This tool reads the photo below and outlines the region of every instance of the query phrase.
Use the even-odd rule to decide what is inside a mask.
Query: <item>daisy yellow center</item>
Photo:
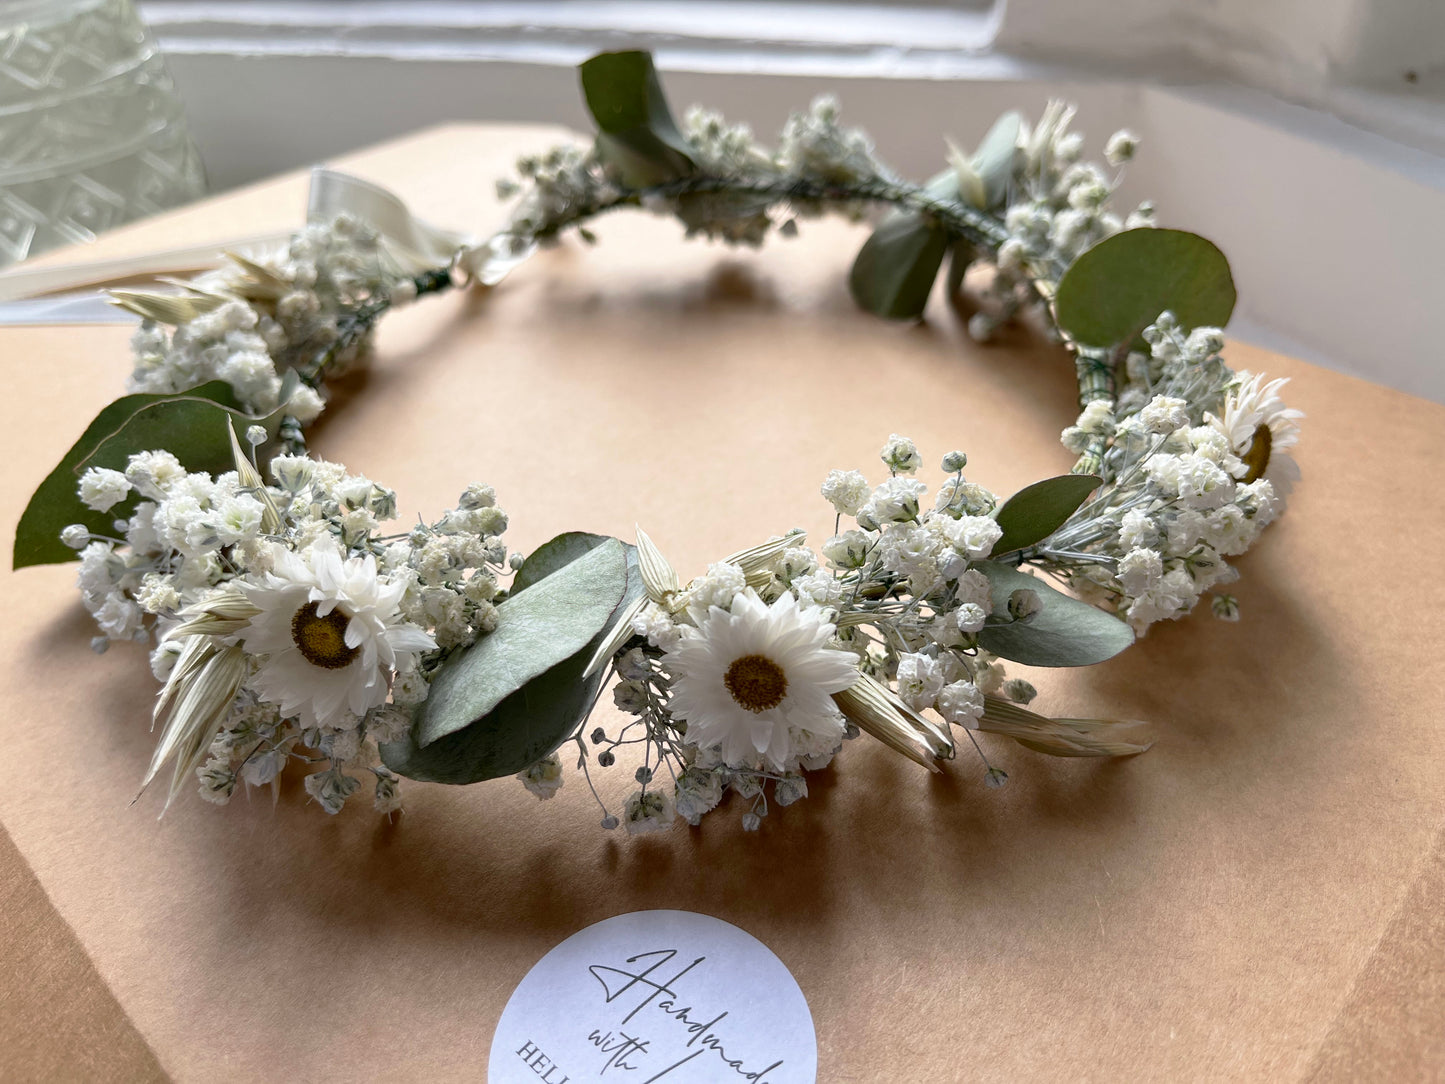
[[[1272,449],[1272,432],[1267,424],[1259,424],[1256,429],[1249,447],[1241,459],[1248,468],[1244,481],[1251,483],[1263,477],[1268,467]]]
[[[292,637],[302,655],[312,664],[325,669],[339,669],[348,665],[359,653],[359,648],[349,647],[344,640],[349,618],[337,607],[324,616],[318,615],[318,603],[312,601],[297,611],[292,622]]]
[[[749,711],[759,713],[775,707],[781,703],[787,691],[788,681],[783,669],[770,659],[761,655],[754,654],[741,657],[732,662],[724,675],[724,685],[737,704]]]

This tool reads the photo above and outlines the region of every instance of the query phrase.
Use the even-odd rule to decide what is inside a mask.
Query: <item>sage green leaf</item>
[[[487,715],[468,726],[437,739],[423,747],[417,744],[414,731],[407,739],[379,747],[382,759],[387,767],[401,776],[422,781],[461,785],[517,774],[556,749],[574,730],[590,708],[608,672],[605,667],[586,679],[581,675],[592,650],[592,645],[538,676],[503,699]]]
[[[516,597],[521,591],[555,573],[595,549],[611,541],[618,541],[608,536],[582,532],[567,532],[553,538],[532,552],[514,576],[509,592],[509,597]]]
[[[1223,327],[1229,320],[1237,297],[1228,262],[1222,252],[1204,237],[1185,231],[1144,227],[1120,233],[1099,242],[1074,261],[1059,283],[1055,301],[1058,326],[1081,345],[1105,348],[1134,343],[1141,332],[1165,310],[1172,312],[1186,329],[1202,326]]]
[[[994,557],[1033,545],[1046,538],[1059,528],[1103,481],[1098,476],[1070,474],[1047,479],[1030,485],[1014,494],[995,512],[995,517],[1004,533],[992,550]]]
[[[129,395],[106,405],[35,492],[17,526],[13,560],[13,568],[75,560],[77,552],[59,542],[58,533],[68,524],[82,523],[95,533],[113,534],[113,521],[124,516],[128,501],[106,513],[94,512],[81,503],[76,491],[79,478],[89,467],[125,468],[128,458],[137,452],[162,449],[171,451],[188,470],[220,473],[233,469],[232,444],[225,426],[260,424],[273,437],[283,414],[280,410],[267,417],[253,417],[241,411],[230,384],[216,380],[181,393]]]
[[[998,656],[1027,665],[1054,667],[1069,667],[1091,665],[1105,661],[1131,645],[1135,635],[1126,623],[1099,609],[1052,588],[1042,580],[1001,564],[985,561],[973,565],[990,580],[994,615],[1007,615],[1009,596],[1018,589],[1032,589],[1042,602],[1042,610],[1027,621],[987,625],[977,634],[981,646]]]
[[[645,187],[681,177],[694,171],[692,149],[678,128],[668,106],[650,54],[640,51],[599,53],[583,63],[579,70],[585,102],[599,129],[597,148],[600,157],[619,171],[626,183],[634,187]]]
[[[417,726],[406,740],[380,747],[383,760],[391,770],[412,779],[452,784],[468,784],[519,772],[551,752],[574,731],[588,713],[607,674],[606,667],[584,677],[584,668],[606,635],[606,626],[581,651],[527,682],[470,725],[421,747],[416,741]],[[597,535],[575,532],[561,535],[533,552],[513,581],[511,600],[562,571],[565,567],[617,540]],[[627,546],[627,587],[615,613],[644,593],[634,547]]]
[[[984,193],[984,208],[989,209],[1001,206],[1005,203],[1013,176],[1022,126],[1022,116],[1012,111],[1001,116],[993,125],[980,143],[971,161],[972,169],[982,182]]]
[[[958,203],[963,202],[961,180],[956,170],[951,167],[937,173],[924,184],[924,189],[927,195],[934,200]],[[919,217],[915,212],[892,211],[887,218],[910,218],[915,219]]]
[[[933,250],[936,244],[948,248],[948,234],[922,213],[894,210],[885,215],[857,257],[850,276],[850,288],[857,303],[866,310],[888,318],[915,319],[922,314],[942,260]],[[924,186],[925,193],[935,201],[961,203],[961,179],[953,167],[932,176]],[[916,280],[900,294],[894,292],[894,285],[911,277]],[[918,252],[911,248],[916,242],[920,245]]]
[[[900,215],[886,218],[865,243],[855,259],[849,278],[850,291],[860,307],[876,315],[891,319],[917,319],[922,315],[948,245],[946,232],[920,216]]]
[[[499,603],[497,629],[447,661],[434,677],[428,697],[419,711],[415,731],[417,743],[423,748],[486,717],[501,702],[539,676],[579,653],[605,629],[625,595],[628,582],[628,563],[622,543],[611,538]]]

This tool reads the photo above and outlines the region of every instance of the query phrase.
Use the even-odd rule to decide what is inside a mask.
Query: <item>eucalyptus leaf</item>
[[[79,478],[90,466],[123,470],[132,453],[166,448],[189,470],[219,473],[233,469],[232,444],[225,426],[261,424],[273,437],[283,412],[279,410],[263,418],[243,413],[228,382],[213,381],[181,393],[128,395],[107,405],[36,490],[17,525],[13,568],[75,560],[77,553],[59,541],[58,535],[67,524],[80,523],[99,534],[114,534],[113,522],[124,515],[125,503],[106,513],[93,512],[80,501],[76,491]]]
[[[539,676],[579,653],[603,631],[625,596],[628,583],[628,560],[622,543],[610,538],[498,604],[498,628],[446,662],[433,679],[429,695],[419,711],[415,728],[416,742],[423,748],[484,718],[505,699]]]
[[[1040,579],[995,562],[978,562],[975,566],[990,580],[994,615],[1007,615],[1009,597],[1016,590],[1027,589],[1037,593],[1043,608],[1028,621],[986,625],[978,634],[980,645],[995,655],[1027,665],[1054,667],[1069,667],[1091,665],[1107,660],[1131,645],[1135,637],[1128,624],[1097,608],[1056,590]]]
[[[605,667],[586,679],[582,673],[594,644],[600,642],[600,635],[584,650],[554,666],[502,700],[486,716],[421,748],[412,734],[405,740],[380,746],[382,761],[395,773],[414,780],[461,785],[517,774],[556,749],[573,731],[589,709],[608,672]]]
[[[692,149],[678,128],[667,103],[650,54],[640,51],[600,53],[580,65],[580,78],[586,104],[599,129],[597,147],[599,156],[619,171],[628,185],[641,187],[665,182],[694,172]]]
[[[1004,205],[1013,176],[1023,122],[1020,113],[1011,111],[1001,116],[992,126],[979,145],[971,161],[972,168],[982,182],[984,191],[984,208],[990,209]]]
[[[1223,327],[1229,320],[1237,297],[1228,262],[1222,252],[1204,237],[1185,231],[1144,227],[1116,234],[1098,243],[1076,259],[1059,283],[1055,301],[1058,326],[1080,344],[1101,348],[1135,343],[1140,333],[1164,311],[1171,311],[1186,329],[1202,326]]]
[[[509,597],[514,598],[525,589],[555,573],[594,550],[612,541],[619,541],[608,536],[582,532],[567,532],[553,538],[532,552],[514,576],[509,592]],[[626,550],[633,551],[633,547],[622,544]]]
[[[937,173],[924,184],[924,189],[927,195],[934,200],[950,202],[962,202],[962,188],[960,178],[956,170],[951,167]],[[893,211],[889,217],[907,217],[918,218],[917,214],[913,212]]]
[[[454,784],[468,784],[519,772],[551,752],[575,730],[589,710],[607,674],[606,667],[585,678],[583,671],[611,625],[611,615],[603,629],[577,653],[527,682],[470,725],[422,746],[416,742],[417,726],[406,740],[380,747],[383,760],[391,770],[412,779]],[[531,554],[513,581],[511,600],[562,572],[566,567],[612,544],[626,549],[626,588],[614,614],[644,593],[635,548],[601,535],[572,532],[556,537]]]
[[[1102,482],[1098,476],[1070,474],[1046,479],[1028,486],[1014,494],[994,514],[1004,533],[991,552],[996,556],[1025,548],[1045,539],[1061,526]]]
[[[854,262],[849,279],[851,293],[860,307],[876,315],[891,319],[918,319],[924,311],[934,282],[948,247],[948,238],[945,231],[920,216],[896,216],[885,219],[863,245]]]

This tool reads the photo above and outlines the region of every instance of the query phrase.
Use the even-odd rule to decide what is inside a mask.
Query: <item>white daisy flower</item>
[[[431,635],[402,619],[397,607],[406,588],[405,581],[384,584],[379,578],[373,556],[343,558],[332,540],[324,537],[313,544],[305,558],[282,546],[275,546],[273,569],[259,582],[236,584],[259,611],[236,636],[248,653],[264,658],[249,684],[265,700],[279,706],[284,716],[298,716],[305,726],[345,727],[385,700],[394,674],[400,669],[410,669],[416,654],[437,648]]]
[[[1287,378],[1264,382],[1262,375],[1238,372],[1238,385],[1227,393],[1220,416],[1205,414],[1205,422],[1226,437],[1234,454],[1242,460],[1247,472],[1241,478],[1249,483],[1262,478],[1268,479],[1282,502],[1300,476],[1298,465],[1287,452],[1298,443],[1301,411],[1286,407],[1278,392],[1288,382]]]
[[[845,726],[831,695],[850,687],[858,679],[857,656],[827,647],[835,628],[816,610],[800,610],[796,598],[787,592],[769,606],[750,588],[736,596],[730,612],[714,607],[700,620],[696,633],[685,636],[668,654],[666,662],[675,679],[669,708],[675,718],[687,721],[687,741],[701,748],[720,747],[724,763],[731,767],[756,767],[760,763],[781,772],[795,751],[791,748],[790,729],[841,740]]]

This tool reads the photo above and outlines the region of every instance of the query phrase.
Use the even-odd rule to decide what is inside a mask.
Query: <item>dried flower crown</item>
[[[897,179],[825,98],[789,120],[774,151],[705,110],[674,123],[648,55],[612,52],[581,65],[582,90],[599,130],[594,144],[525,159],[502,193],[521,197],[506,228],[479,246],[419,225],[385,193],[364,187],[364,213],[316,221],[273,257],[245,259],[184,284],[181,294],[117,293],[117,302],[143,315],[129,395],[106,407],[34,496],[17,530],[15,566],[80,559],[79,587],[102,632],[93,645],[152,640],[160,738],[145,783],[171,764],[170,798],[195,777],[205,798],[224,803],[238,786],[272,784],[290,762],[313,765],[304,788],[334,814],[371,774],[376,809],[398,808],[398,777],[462,784],[513,774],[544,799],[562,784],[561,750],[572,745],[588,782],[626,747],[640,762],[620,818],[604,809],[603,825],[639,832],[699,819],[736,791],[745,829],[807,793],[807,777],[862,731],[930,769],[981,730],[1056,756],[1126,756],[1147,748],[1130,721],[1050,718],[1027,709],[1035,688],[1004,675],[1003,659],[1036,666],[1082,666],[1110,659],[1155,621],[1177,618],[1236,575],[1225,559],[1242,553],[1284,506],[1299,418],[1261,378],[1231,371],[1219,355],[1235,292],[1223,255],[1196,234],[1156,228],[1147,203],[1121,221],[1109,201],[1136,141],[1120,132],[1106,146],[1107,167],[1081,161],[1070,108],[1053,103],[1033,126],[1011,113],[924,186]],[[859,305],[886,318],[918,318],[945,258],[953,291],[971,266],[989,270],[968,328],[979,339],[1015,316],[1031,317],[1074,354],[1082,412],[1062,440],[1079,458],[1073,473],[1039,482],[1002,501],[966,477],[963,452],[942,457],[945,480],[929,507],[918,448],[895,434],[880,452],[888,477],[875,487],[859,471],[832,471],[821,489],[838,514],[836,532],[815,554],[796,531],[724,558],[686,583],[641,530],[634,545],[587,533],[562,534],[524,558],[502,540],[508,523],[489,486],[473,485],[436,522],[385,535],[397,503],[391,490],[306,454],[302,429],[322,411],[324,380],[359,356],[388,308],[471,281],[496,282],[537,247],[613,208],[642,207],[679,217],[690,233],[750,245],[828,211],[856,219],[879,203],[890,209],[857,256],[848,282]],[[631,720],[614,733],[586,721],[611,677],[614,702]],[[1235,599],[1215,593],[1213,613],[1234,620]],[[1005,776],[983,760],[990,785]]]

